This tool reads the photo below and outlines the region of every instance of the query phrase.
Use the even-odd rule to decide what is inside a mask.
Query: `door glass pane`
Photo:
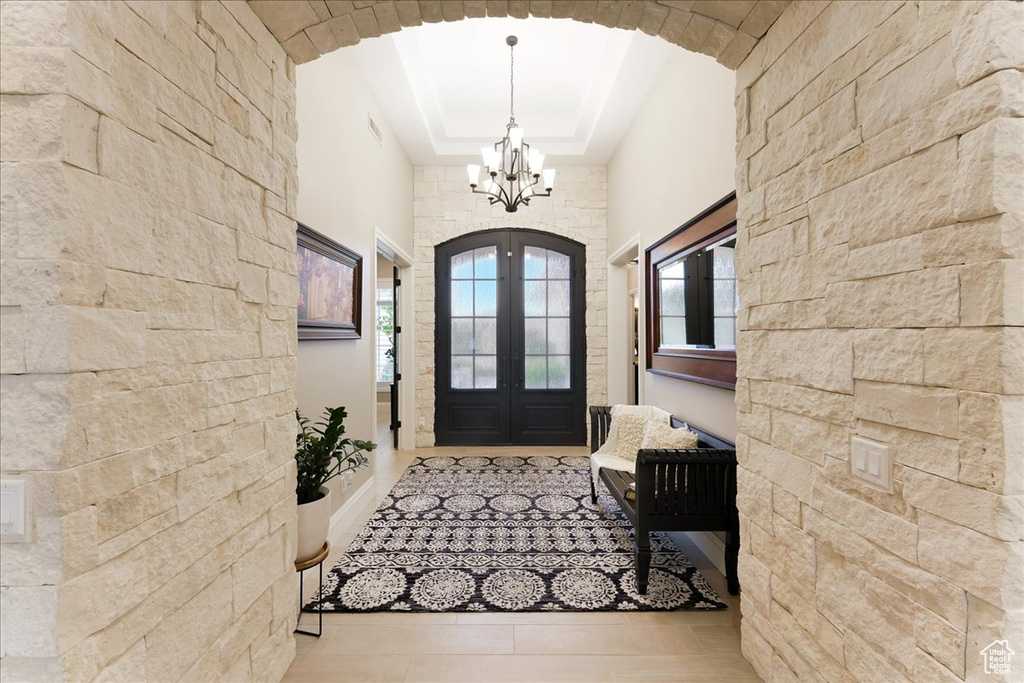
[[[661,321],[661,344],[664,346],[682,346],[686,345],[685,317],[670,317],[662,316]]]
[[[452,318],[451,323],[451,350],[452,354],[472,354],[472,336],[473,320],[470,318]]]
[[[475,282],[476,295],[475,304],[475,314],[478,318],[482,316],[491,317],[496,315],[497,302],[496,297],[496,280],[485,281],[477,280]]]
[[[552,280],[548,282],[548,316],[569,316],[569,280]]]
[[[548,277],[552,279],[568,279],[570,276],[570,259],[568,255],[563,254],[553,251],[547,251]]]
[[[540,355],[544,354],[546,350],[546,340],[545,319],[541,318],[527,318],[525,321],[525,353],[529,355],[535,354]]]
[[[470,250],[453,256],[451,259],[451,279],[471,279],[473,276],[473,254]]]
[[[475,321],[475,351],[479,354],[492,354],[496,353],[496,318],[477,318]]]
[[[569,318],[548,318],[547,354],[567,355],[570,351],[569,334]]]
[[[718,349],[735,349],[738,303],[735,264],[735,249],[729,246],[719,245],[712,250],[713,268],[713,313],[714,319],[713,346]]]
[[[496,279],[496,247],[485,247],[474,250],[474,260],[475,268],[473,277],[476,279]]]
[[[536,247],[525,247],[523,254],[525,334],[524,389],[569,389],[571,384],[570,359],[571,340],[570,325],[571,260],[568,255]]]
[[[544,279],[546,276],[546,250],[540,248],[527,246],[524,250],[524,256],[523,271],[525,279]]]
[[[476,367],[474,387],[478,389],[492,389],[496,388],[496,356],[475,356]]]
[[[524,312],[526,317],[544,317],[546,313],[547,284],[544,280],[539,281],[524,281]]]
[[[497,246],[489,246],[470,250],[451,256],[451,337],[450,342],[451,376],[451,389],[495,389],[497,385],[497,328],[496,324],[497,306]]]
[[[525,378],[524,385],[526,389],[543,389],[547,388],[547,373],[546,356],[526,356],[525,361]]]
[[[733,306],[735,299],[735,280],[727,279],[716,279],[714,281],[714,309],[715,314],[729,315],[734,313]]]
[[[473,316],[473,281],[453,281],[451,284],[451,316]]]
[[[548,389],[566,389],[570,388],[570,356],[548,356]]]
[[[663,277],[660,279],[661,291],[661,297],[660,299],[662,315],[679,316],[685,315],[685,281],[681,279],[667,279]]]
[[[714,339],[716,348],[735,348],[735,334],[736,318],[732,317],[716,317],[714,320]]]
[[[451,361],[452,374],[451,381],[452,388],[473,388],[473,356],[452,356]]]

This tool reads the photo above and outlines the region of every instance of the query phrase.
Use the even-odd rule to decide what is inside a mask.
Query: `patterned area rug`
[[[652,534],[653,555],[647,596],[636,592],[631,526],[610,495],[600,497],[597,505],[590,504],[587,457],[433,457],[414,461],[325,580],[322,593],[325,611],[344,612],[397,611],[582,611],[720,609],[727,607],[685,556],[663,534]],[[315,609],[317,596],[305,609]]]

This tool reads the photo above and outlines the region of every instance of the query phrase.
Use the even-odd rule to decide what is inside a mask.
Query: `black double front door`
[[[532,230],[493,230],[465,235],[436,247],[436,369],[435,440],[438,445],[569,445],[586,444],[585,247],[571,240]]]

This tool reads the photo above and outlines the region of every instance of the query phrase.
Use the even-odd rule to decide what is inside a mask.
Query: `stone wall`
[[[4,544],[0,562],[4,680],[279,680],[293,657],[296,590],[293,437],[295,326],[294,242],[295,180],[294,64],[244,2],[4,2],[1,6],[2,88],[2,446],[4,475],[25,474],[34,485],[34,542]]]
[[[1022,213],[1024,166],[1023,6],[1019,3],[911,2],[798,2],[790,5],[737,71],[738,151],[742,319],[738,383],[743,652],[764,680],[896,681],[1000,680],[982,673],[980,650],[998,638],[1024,644],[1024,570],[1021,545],[1024,466]],[[889,444],[894,464],[892,493],[859,483],[850,475],[850,438],[855,434]]]
[[[251,6],[297,64],[309,62],[332,51],[409,27],[432,23],[458,21],[464,18],[504,17],[520,18],[564,18],[658,36],[685,49],[710,56],[733,70],[739,65],[791,0],[578,0],[328,0],[248,0]]]
[[[491,206],[484,196],[471,193],[463,166],[414,167],[414,261],[416,309],[416,446],[425,447],[434,445],[435,361],[434,335],[435,321],[435,279],[434,272],[435,246],[458,236],[475,231],[504,228],[527,228],[553,233],[576,241],[586,246],[586,288],[587,404],[605,404],[607,394],[607,226],[606,167],[558,166],[556,186],[550,198],[539,197],[513,214],[508,214],[501,205]]]

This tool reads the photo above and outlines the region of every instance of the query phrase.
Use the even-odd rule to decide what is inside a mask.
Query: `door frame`
[[[435,300],[434,351],[435,377],[434,400],[434,430],[435,444],[441,440],[441,421],[446,415],[447,398],[442,398],[442,393],[449,391],[446,377],[449,373],[450,340],[446,331],[450,326],[450,307],[444,303],[441,289],[450,293],[450,279],[439,255],[455,243],[467,241],[466,249],[476,248],[471,243],[501,232],[508,236],[501,239],[508,250],[504,273],[500,264],[497,273],[499,332],[503,313],[507,318],[505,325],[508,332],[504,350],[499,337],[498,359],[498,391],[504,386],[509,395],[503,403],[508,404],[509,437],[493,444],[484,437],[479,445],[586,445],[587,363],[587,245],[564,235],[544,230],[504,226],[470,232],[456,236],[434,245],[434,288]],[[531,433],[522,422],[530,403],[524,399],[533,392],[520,385],[523,381],[521,364],[525,362],[523,302],[512,295],[517,289],[516,280],[523,280],[521,273],[522,264],[515,260],[524,246],[522,236],[535,235],[542,241],[538,246],[557,249],[556,245],[563,244],[574,251],[570,295],[571,299],[571,390],[554,390],[578,405],[574,407],[571,419],[571,434],[551,431],[544,435],[544,427],[536,427]],[[533,397],[541,404],[548,403],[547,389]],[[473,445],[449,440],[445,440],[446,445]],[[502,280],[506,280],[504,297],[502,291]],[[502,362],[503,353],[507,356],[507,362]]]
[[[402,327],[401,343],[396,352],[401,367],[413,368],[415,364],[415,287],[413,259],[386,233],[375,226],[375,254],[380,253],[398,267],[402,285],[399,289],[399,309],[400,319],[395,322]],[[416,372],[405,372],[399,385],[399,419],[402,425],[398,433],[399,450],[415,449],[416,414],[415,407]],[[373,397],[376,402],[376,374],[377,367],[376,344],[373,344],[372,363]],[[377,295],[374,285],[372,297],[372,310],[376,313]],[[373,412],[373,435],[377,434],[376,406]],[[376,271],[376,257],[373,261],[373,283],[380,276]],[[375,472],[377,458],[372,458]]]
[[[643,253],[640,248],[641,237],[638,233],[619,246],[608,258],[607,279],[608,313],[607,328],[609,332],[607,341],[608,401],[610,405],[629,403],[628,389],[629,385],[628,376],[633,372],[629,360],[628,335],[619,334],[619,330],[632,329],[627,274],[628,265],[632,260],[641,258]],[[644,355],[640,353],[640,366],[637,379],[637,393],[641,404],[644,400]],[[637,291],[641,321],[645,308],[643,288],[638,286]],[[639,325],[639,348],[644,348],[644,324]],[[642,262],[638,266],[638,283],[642,272]]]

